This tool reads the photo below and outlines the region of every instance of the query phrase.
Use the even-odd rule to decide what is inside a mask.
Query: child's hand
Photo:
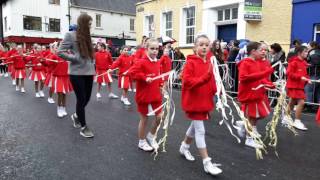
[[[37,66],[41,66],[43,64],[39,63],[38,62]]]
[[[152,78],[148,77],[147,76],[146,81],[147,83],[151,83],[153,80]]]
[[[305,77],[301,77],[301,80],[306,81],[308,82],[306,83],[312,84],[311,80]]]

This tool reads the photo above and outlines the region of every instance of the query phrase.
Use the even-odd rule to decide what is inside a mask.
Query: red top
[[[131,67],[128,73],[135,81],[136,79],[136,89],[137,89],[135,98],[137,103],[140,104],[149,104],[153,102],[161,102],[162,98],[160,89],[162,81],[159,79],[155,80],[150,83],[146,82],[147,77],[151,77],[149,78],[155,77],[160,75],[160,63],[159,61],[153,62],[146,56],[143,58],[138,60],[138,62]]]
[[[172,70],[172,63],[171,59],[168,55],[165,55],[161,56],[161,57],[159,61],[160,61],[161,74],[168,72]],[[164,79],[164,80],[168,80],[168,76],[167,75]]]
[[[44,50],[42,51],[41,52],[42,56],[45,57],[49,56],[51,54],[50,50]]]
[[[229,51],[226,49],[223,50],[224,58],[223,60],[226,62],[228,59],[229,55]]]
[[[144,48],[139,48],[135,53],[134,58],[135,56],[134,63],[138,60],[143,59],[146,54],[146,51],[145,53],[146,49]]]
[[[11,58],[13,62],[14,68],[17,69],[25,69],[25,65],[26,61],[25,57],[22,56],[18,54],[15,54],[14,57]]]
[[[195,55],[188,55],[187,58],[186,63],[183,70],[182,89],[182,109],[187,112],[207,112],[211,111],[214,107],[213,97],[216,92],[216,86],[213,72],[213,68],[211,63],[208,59],[205,63],[199,56]]]
[[[68,76],[68,62],[63,59],[59,57],[55,54],[52,54],[49,58],[53,60],[59,61],[57,62],[47,61],[50,63],[48,63],[51,68],[52,66],[52,72],[53,76]]]
[[[128,71],[131,66],[132,66],[133,62],[132,56],[130,56],[122,54],[122,55],[119,56],[115,62],[114,61],[110,69],[120,68],[119,69],[119,75],[122,75],[124,72]]]
[[[99,51],[95,53],[95,59],[96,65],[96,69],[101,70],[105,70],[105,71],[109,69],[112,64],[113,63],[111,54],[108,52],[104,50],[100,51]]]
[[[256,90],[252,89],[255,88],[262,84],[270,84],[270,82],[265,80],[267,79],[274,70],[270,67],[262,67],[258,59],[257,61],[250,58],[245,58],[238,63],[239,77],[238,98],[239,102],[244,103],[261,101],[264,97],[265,93],[265,89],[264,88],[260,88]]]
[[[308,65],[306,61],[301,59],[297,56],[294,57],[293,56],[289,62],[287,72],[287,88],[300,89],[304,89],[304,87],[306,83],[306,81],[301,80],[301,76],[302,77],[310,78],[309,77],[307,73],[307,69]]]
[[[45,72],[50,73],[52,73],[52,71],[55,67],[55,63],[47,60],[46,60],[42,62],[44,63],[43,64],[46,66],[47,70],[46,68],[47,71]],[[48,59],[52,59],[52,57],[53,53],[51,52],[48,54],[47,54],[46,58]]]
[[[35,54],[30,54],[30,56],[27,56],[26,59],[27,61],[31,61],[32,65],[33,65],[32,68],[33,71],[43,71],[44,69],[44,67],[41,61],[42,56],[43,57],[41,53],[33,53]]]

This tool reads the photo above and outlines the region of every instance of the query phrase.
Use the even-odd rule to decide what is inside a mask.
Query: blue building
[[[320,43],[320,0],[293,0],[292,24],[292,27],[291,40],[298,39],[302,40],[303,42],[316,41]]]

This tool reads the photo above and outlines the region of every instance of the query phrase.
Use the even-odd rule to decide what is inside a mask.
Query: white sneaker
[[[124,104],[128,106],[132,105],[131,104],[128,99],[129,98],[124,98],[123,101]]]
[[[293,126],[297,129],[305,131],[309,129],[300,121],[302,120],[296,119],[295,120],[293,124]]]
[[[14,80],[12,80],[12,85],[15,86],[16,85],[16,81]]]
[[[139,142],[138,147],[142,150],[148,152],[153,151],[153,148],[148,144],[146,140],[139,140]]]
[[[132,89],[130,88],[127,90],[130,92],[132,92]]]
[[[262,149],[263,147],[255,142],[253,138],[251,137],[247,137],[245,143],[245,145],[250,147],[258,149]]]
[[[150,132],[148,133],[146,138],[149,143],[153,149],[158,149],[159,147],[159,146],[156,140],[154,134],[153,136]]]
[[[57,115],[60,119],[61,118],[63,117],[63,113],[61,108],[63,107],[57,106]]]
[[[121,102],[123,102],[125,98],[126,97],[121,96],[121,99],[120,97]]]
[[[49,97],[48,98],[48,103],[50,104],[54,104],[55,102],[53,98]]]
[[[136,89],[133,89],[133,92],[136,92]]]
[[[208,173],[215,176],[216,175],[221,174],[222,172],[222,170],[216,166],[222,166],[219,164],[213,163],[211,162],[211,158],[207,158],[203,160],[204,171],[207,173]]]
[[[21,91],[23,93],[25,93],[26,92],[24,88],[22,86]]]
[[[102,97],[100,93],[98,92],[96,95],[97,99],[100,99]]]
[[[63,116],[67,116],[68,114],[66,110],[66,107],[61,107],[62,113]]]
[[[109,93],[109,98],[113,99],[117,99],[119,97],[113,93]]]
[[[258,131],[256,126],[253,126],[253,132],[258,136],[256,137],[261,138],[262,137],[260,133]]]
[[[20,91],[20,87],[18,86],[16,86],[16,91]]]
[[[283,126],[289,126],[291,124],[290,121],[290,117],[287,116],[289,115],[284,115],[282,121],[281,122]]]
[[[44,92],[43,91],[39,91],[40,98],[41,97],[45,97]]]
[[[238,135],[243,138],[244,136],[245,138],[245,134],[246,132],[244,122],[241,120],[237,121],[235,122],[237,123],[235,123],[238,128],[237,131]]]
[[[37,92],[36,91],[35,97],[40,98],[40,94]]]
[[[9,75],[10,74],[6,73],[5,72],[4,77],[8,77]]]
[[[188,161],[195,161],[194,155],[193,157],[189,150],[189,148],[191,146],[184,144],[186,143],[182,142],[179,150],[180,154],[185,157]],[[186,147],[187,145],[188,147]]]
[[[0,73],[0,77],[4,76],[3,75],[3,73]]]

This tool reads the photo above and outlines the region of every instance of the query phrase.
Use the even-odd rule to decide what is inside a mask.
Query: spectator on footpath
[[[275,43],[270,46],[271,51],[270,49],[270,53],[271,57],[270,60],[271,64],[274,64],[280,61],[283,63],[285,62],[286,58],[285,52],[282,49],[281,45],[277,43]],[[279,76],[279,66],[278,64],[275,68],[274,66],[275,72],[276,70],[276,75]],[[275,75],[273,74],[272,73],[271,79],[272,81],[276,81],[277,79]]]
[[[302,43],[300,40],[296,39],[295,39],[292,44],[293,46],[289,51],[287,57],[287,62],[289,62],[289,61],[293,56],[297,56],[296,48],[297,49],[299,47],[301,47]]]
[[[238,70],[236,66],[235,60],[238,54],[240,49],[239,47],[240,41],[238,40],[234,40],[232,44],[233,44],[230,50],[229,55],[227,61],[228,62],[228,66],[231,72],[231,76],[234,81],[234,84],[232,88],[232,92],[238,92]],[[231,95],[234,96],[238,96],[235,93]]]

